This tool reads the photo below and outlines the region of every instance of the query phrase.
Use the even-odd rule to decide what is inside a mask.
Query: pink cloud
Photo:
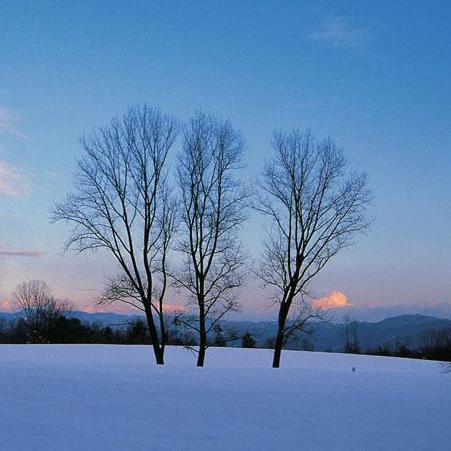
[[[340,308],[351,307],[351,304],[348,300],[345,294],[339,291],[333,291],[324,297],[313,301],[312,306],[317,309],[324,310],[335,309]]]
[[[14,312],[18,310],[17,305],[13,302],[10,300],[0,300],[0,311],[5,312]]]
[[[163,311],[167,313],[185,312],[187,309],[185,305],[179,304],[168,304],[163,307]]]
[[[16,250],[4,251],[0,250],[0,257],[39,257],[45,254],[41,251],[25,250]]]

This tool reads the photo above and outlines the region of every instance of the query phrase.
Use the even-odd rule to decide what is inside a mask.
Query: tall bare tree
[[[197,366],[203,366],[206,349],[212,344],[209,335],[224,316],[237,308],[236,289],[243,284],[243,257],[240,240],[238,234],[240,226],[245,219],[244,210],[246,195],[244,187],[237,179],[235,174],[241,163],[244,145],[243,136],[227,122],[222,122],[202,113],[197,113],[185,128],[183,147],[178,159],[178,178],[181,195],[181,210],[182,236],[179,247],[185,258],[185,263],[181,271],[174,277],[177,285],[183,288],[197,308],[199,313],[194,317],[183,316],[179,319],[198,333],[199,341]]]
[[[163,365],[166,340],[164,317],[164,302],[167,290],[167,257],[170,243],[175,231],[175,206],[168,189],[166,168],[168,155],[177,135],[177,123],[175,119],[150,106],[130,107],[122,118],[112,120],[110,125],[99,128],[81,140],[84,152],[79,164],[75,182],[75,191],[54,209],[54,219],[67,221],[73,225],[72,234],[66,246],[80,252],[90,250],[105,249],[113,256],[119,267],[119,275],[108,283],[101,302],[124,302],[141,310],[145,313],[156,361]]]
[[[73,309],[72,303],[70,301],[58,299],[53,295],[51,290],[45,282],[37,280],[33,280],[28,282],[24,282],[17,286],[13,296],[14,300],[24,315],[24,322],[29,341],[33,343],[45,343],[49,342],[53,326],[60,317],[69,311]]]
[[[341,149],[329,139],[316,142],[310,133],[297,130],[290,133],[275,133],[271,144],[276,154],[266,166],[261,183],[261,189],[256,208],[271,220],[267,238],[265,242],[260,274],[265,286],[273,291],[274,300],[278,305],[278,324],[273,363],[273,367],[279,367],[282,349],[291,335],[305,326],[307,320],[318,315],[307,302],[308,286],[312,280],[340,250],[350,245],[356,232],[363,231],[369,224],[365,211],[370,198],[365,174],[355,174],[347,172],[347,165]]]

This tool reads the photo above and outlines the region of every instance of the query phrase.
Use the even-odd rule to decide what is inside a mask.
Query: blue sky
[[[370,211],[375,224],[356,246],[339,256],[313,286],[319,297],[338,289],[355,305],[425,302],[451,302],[451,69],[451,4],[446,1],[366,1],[285,1],[131,2],[116,1],[0,1],[0,299],[8,299],[15,285],[25,279],[45,279],[59,294],[72,297],[81,305],[88,305],[114,268],[103,255],[72,256],[61,251],[69,229],[49,222],[51,206],[68,191],[80,147],[77,141],[81,133],[106,122],[133,103],[149,102],[184,119],[199,108],[230,120],[247,136],[246,179],[257,176],[271,152],[269,141],[273,130],[311,127],[317,136],[329,135],[344,147],[353,168],[367,170],[375,198]],[[258,216],[252,217],[243,234],[250,254],[257,258],[261,233]],[[243,301],[249,310],[265,308],[259,292],[252,289],[252,295],[243,291]]]

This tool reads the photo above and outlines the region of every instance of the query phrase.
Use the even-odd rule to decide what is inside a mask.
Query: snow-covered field
[[[269,369],[272,355],[268,350],[208,349],[205,369],[194,368],[194,357],[183,348],[169,348],[166,356],[167,366],[159,367],[153,364],[150,346],[64,345],[0,345],[0,447],[1,451],[18,450],[338,450],[451,450],[451,373],[442,373],[437,362],[391,358],[320,353],[284,352],[280,370]]]

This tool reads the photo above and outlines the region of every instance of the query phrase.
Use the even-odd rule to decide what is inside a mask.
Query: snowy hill
[[[342,354],[287,352],[283,354],[281,370],[270,369],[271,352],[267,350],[212,348],[207,353],[207,368],[194,368],[194,355],[181,348],[169,348],[166,355],[167,366],[158,367],[152,363],[151,348],[144,346],[68,345],[1,345],[0,352],[0,449],[9,450],[300,450],[449,450],[451,406],[451,374],[442,372],[438,362]]]

